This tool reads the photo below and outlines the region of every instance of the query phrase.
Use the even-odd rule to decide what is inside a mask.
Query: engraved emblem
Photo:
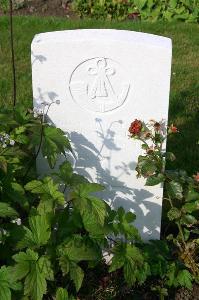
[[[120,107],[124,103],[127,98],[130,88],[130,84],[123,79],[126,77],[126,72],[119,63],[111,59],[107,58],[93,58],[83,62],[76,67],[71,76],[69,84],[70,91],[73,99],[77,103],[82,107],[95,112],[102,112],[102,113],[113,110]]]

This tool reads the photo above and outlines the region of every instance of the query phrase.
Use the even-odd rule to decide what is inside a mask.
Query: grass
[[[17,101],[26,105],[31,105],[32,101],[31,73],[30,54],[30,45],[34,35],[37,33],[57,30],[83,28],[111,28],[140,31],[156,34],[172,38],[173,42],[173,57],[170,101],[169,116],[169,120],[179,127],[180,133],[168,141],[168,150],[174,152],[177,157],[174,167],[187,170],[190,175],[199,171],[199,145],[196,144],[199,139],[199,25],[195,24],[173,23],[153,23],[113,22],[108,22],[92,20],[69,20],[51,17],[45,18],[31,17],[14,17],[15,44],[17,73]],[[10,62],[11,60],[10,54],[9,33],[9,21],[7,17],[0,17],[0,104],[6,107],[12,103],[12,78]]]

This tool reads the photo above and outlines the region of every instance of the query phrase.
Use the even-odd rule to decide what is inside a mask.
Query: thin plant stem
[[[10,38],[11,52],[12,68],[13,84],[13,107],[17,106],[16,105],[16,74],[15,61],[14,44],[13,27],[13,7],[12,0],[9,1],[10,5]]]
[[[42,115],[41,120],[41,127],[40,136],[40,140],[38,148],[36,153],[32,158],[29,163],[27,170],[24,176],[24,178],[27,176],[31,168],[33,160],[37,160],[36,159],[38,156],[41,149],[42,144],[43,140],[43,129],[44,119]]]

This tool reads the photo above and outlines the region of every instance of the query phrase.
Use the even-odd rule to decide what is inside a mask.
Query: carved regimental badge
[[[107,58],[93,58],[85,61],[78,65],[73,72],[71,76],[69,86],[71,94],[75,102],[79,104],[82,107],[95,112],[105,112],[113,110],[119,107],[124,103],[127,98],[129,91],[130,87],[129,83],[125,81],[126,76],[126,72],[119,63],[111,59]]]

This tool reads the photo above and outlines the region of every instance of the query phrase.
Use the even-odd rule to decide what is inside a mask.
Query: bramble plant
[[[165,191],[165,195],[164,199],[169,202],[170,208],[167,214],[168,220],[176,225],[177,229],[176,234],[170,234],[167,236],[167,240],[172,243],[177,249],[178,258],[190,271],[196,281],[199,282],[199,264],[197,255],[199,250],[199,236],[198,223],[199,199],[199,178],[198,174],[192,177],[188,176],[186,172],[182,170],[169,170],[165,169],[166,161],[175,161],[175,156],[174,154],[163,149],[165,145],[165,141],[168,136],[179,132],[177,128],[173,124],[167,128],[164,121],[159,122],[152,120],[147,124],[139,120],[133,120],[129,129],[130,137],[141,141],[144,154],[138,157],[138,163],[136,168],[137,176],[146,178],[146,186],[153,186],[164,182]]]
[[[67,299],[67,289],[74,294],[79,291],[83,281],[84,273],[82,266],[87,269],[96,265],[103,259],[103,250],[114,254],[110,268],[110,271],[123,267],[126,280],[130,285],[140,280],[144,281],[148,273],[144,274],[144,268],[146,264],[141,250],[133,244],[141,239],[136,229],[131,223],[135,218],[134,213],[125,213],[122,207],[116,211],[112,210],[105,202],[94,195],[94,193],[103,189],[101,185],[90,183],[83,177],[73,172],[72,167],[67,160],[60,165],[59,169],[54,175],[54,180],[50,175],[41,179],[36,179],[34,168],[35,161],[40,150],[52,169],[55,165],[58,155],[66,155],[66,151],[71,151],[69,140],[65,137],[65,133],[59,129],[49,125],[45,120],[43,112],[48,110],[52,103],[42,103],[43,109],[36,111],[26,110],[18,105],[13,109],[8,109],[0,112],[0,129],[1,133],[0,146],[0,179],[1,197],[0,208],[1,230],[1,241],[0,248],[1,256],[0,283],[0,299],[11,299],[11,294],[20,299],[25,296],[35,300],[42,299],[44,294],[57,299]],[[114,248],[109,243],[109,235],[116,237]],[[122,236],[130,243],[120,241],[116,236]],[[33,154],[36,146],[37,152]],[[61,298],[63,294],[65,298]]]

